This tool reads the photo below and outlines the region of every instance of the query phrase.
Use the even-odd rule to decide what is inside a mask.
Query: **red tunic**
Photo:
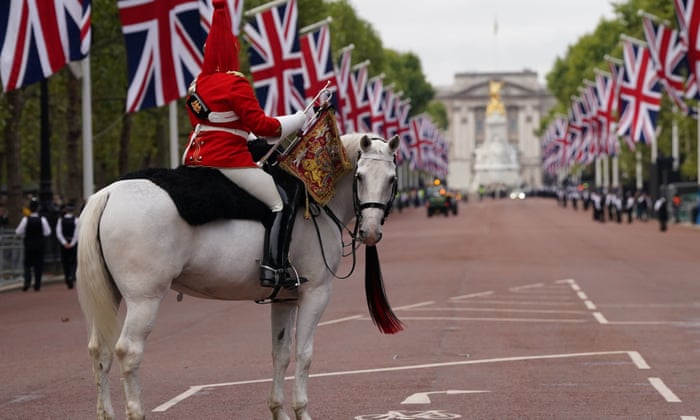
[[[261,108],[249,82],[241,73],[216,73],[207,75],[200,75],[196,82],[196,92],[212,113],[226,113],[225,122],[217,122],[211,113],[208,119],[201,119],[187,107],[190,120],[194,130],[183,156],[183,164],[189,166],[207,166],[220,168],[253,167],[255,164],[247,147],[247,134],[251,132],[260,137],[276,137],[280,135],[281,128],[278,119],[267,116]],[[219,126],[223,130],[216,130]]]

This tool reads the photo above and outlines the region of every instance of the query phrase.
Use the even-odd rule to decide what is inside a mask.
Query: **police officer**
[[[29,204],[29,210],[30,214],[22,218],[15,231],[16,235],[24,237],[24,284],[22,290],[26,292],[31,285],[31,281],[32,269],[34,273],[34,290],[39,291],[41,287],[41,283],[43,271],[45,243],[46,239],[51,233],[51,229],[46,218],[38,214],[40,204],[38,200],[32,199]]]
[[[271,176],[256,165],[248,148],[247,142],[251,135],[266,138],[271,142],[284,138],[300,130],[308,117],[300,111],[292,115],[273,117],[267,116],[261,108],[250,83],[239,70],[239,44],[231,29],[229,14],[224,0],[213,0],[214,10],[210,31],[206,42],[202,69],[189,88],[187,102],[188,112],[193,129],[183,157],[183,164],[189,166],[205,166],[219,169],[224,175],[238,186],[267,205],[273,213],[272,223],[267,226],[261,272],[261,285],[265,287],[291,287],[299,282],[291,277],[287,269],[287,254],[295,213],[295,201],[300,189],[295,187],[290,193],[280,192]]]
[[[77,246],[78,232],[77,227],[78,219],[74,214],[75,206],[69,202],[64,209],[64,214],[57,220],[56,227],[56,236],[61,246],[60,250],[61,254],[61,259],[65,282],[68,288],[72,290],[76,278],[77,260]]]

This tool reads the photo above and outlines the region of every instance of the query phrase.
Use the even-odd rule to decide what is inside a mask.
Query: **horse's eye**
[[[358,182],[362,182],[363,180],[363,175],[359,173],[357,173],[355,174],[355,178]]]

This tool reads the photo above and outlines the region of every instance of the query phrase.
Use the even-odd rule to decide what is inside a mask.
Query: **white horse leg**
[[[272,359],[273,357],[273,379],[271,391],[268,402],[269,409],[272,413],[273,420],[290,420],[283,409],[284,393],[284,378],[291,359],[291,342],[294,324],[293,322],[296,311],[296,305],[289,303],[273,303],[271,307]]]
[[[156,297],[137,301],[126,300],[127,311],[122,331],[115,347],[115,353],[120,363],[123,380],[123,385],[126,401],[126,415],[128,420],[141,420],[146,418],[141,398],[141,390],[139,369],[142,360],[145,341],[152,329],[162,297]]]
[[[97,419],[102,420],[111,420],[115,418],[115,415],[111,400],[109,381],[109,374],[113,359],[113,353],[110,343],[106,343],[98,337],[100,336],[92,326],[88,346],[89,353],[93,359],[93,370],[98,392],[97,407]]]
[[[329,282],[305,293],[300,303],[296,323],[296,351],[294,391],[292,404],[295,414],[296,420],[312,420],[307,410],[308,403],[307,386],[310,366],[312,361],[314,336],[319,321],[329,301],[332,288],[330,280]]]

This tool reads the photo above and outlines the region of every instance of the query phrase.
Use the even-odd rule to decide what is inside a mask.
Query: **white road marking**
[[[475,293],[454,297],[451,297],[450,300],[455,300],[466,299],[476,297],[486,296],[490,295],[494,293],[493,291],[487,291],[483,292]]]
[[[362,315],[353,315],[355,316],[351,316],[343,318],[338,318],[338,319],[321,322],[318,323],[318,326],[321,326],[334,324],[338,323],[353,320],[360,319],[364,316]]]
[[[565,283],[572,283],[576,282],[572,279],[561,279],[563,280],[558,280],[554,282],[558,284]]]
[[[402,306],[394,308],[394,310],[408,310],[419,307],[424,306],[430,305],[435,303],[435,301],[425,301],[427,302],[422,302],[420,303]]]
[[[536,284],[532,284],[514,287],[507,289],[514,292],[516,291],[533,288],[542,287],[543,285],[543,283],[534,283]]]
[[[641,354],[636,351],[631,351],[627,353],[637,367],[638,369],[643,370],[650,369],[650,366],[646,363],[645,359],[641,356]]]
[[[310,374],[308,378],[316,378],[379,373],[423,369],[431,369],[447,367],[493,363],[514,362],[536,360],[543,360],[620,355],[628,355],[639,369],[639,366],[635,361],[636,356],[632,354],[639,354],[635,351],[610,351],[606,352],[595,352],[522,356],[474,360],[463,360],[451,362],[435,363],[368,369],[330,372],[314,374]],[[264,379],[230,382],[204,385],[192,386],[185,392],[164,403],[152,410],[155,412],[163,412],[204,389],[263,383],[271,382],[272,378]],[[294,376],[287,376],[284,380],[292,380]]]
[[[601,324],[607,324],[609,323],[607,319],[599,312],[593,312],[593,315],[596,320]]]
[[[590,310],[596,310],[597,308],[595,304],[589,300],[585,300],[587,301],[584,301],[585,306]]]
[[[402,316],[401,320],[428,321],[438,320],[453,321],[482,321],[505,322],[535,322],[558,323],[583,323],[588,322],[584,319],[549,319],[527,318],[504,318],[482,317],[406,317]]]
[[[481,304],[495,304],[518,305],[531,305],[554,306],[573,306],[578,305],[578,303],[569,301],[555,302],[533,301],[507,300],[473,300],[475,301],[461,302],[456,303]]]
[[[558,310],[536,309],[504,309],[488,308],[458,307],[431,307],[429,308],[417,308],[408,310],[412,312],[448,311],[454,311],[458,312],[465,311],[492,312],[502,312],[525,313],[537,313],[568,314],[584,314],[589,312],[581,310]]]
[[[487,393],[492,391],[484,390],[449,390],[445,391],[435,391],[429,392],[415,393],[411,395],[401,402],[401,404],[430,404],[431,402],[429,395],[434,394],[444,394],[449,395],[462,394],[466,394]]]
[[[651,384],[662,396],[667,402],[681,402],[680,398],[673,393],[664,383],[660,378],[656,377],[647,378]]]
[[[698,420],[697,417],[693,416],[681,416],[681,420]]]
[[[587,295],[583,292],[582,291],[578,291],[577,293],[578,297],[582,300],[586,300],[588,299]]]

